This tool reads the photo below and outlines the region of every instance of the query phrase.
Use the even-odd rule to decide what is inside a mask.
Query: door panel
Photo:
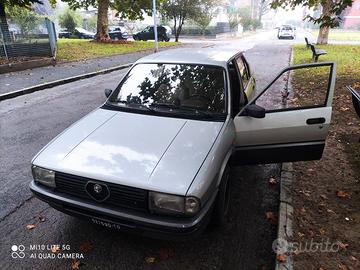
[[[252,100],[240,112],[234,119],[234,124],[236,132],[236,137],[234,143],[234,154],[232,158],[232,164],[252,164],[307,160],[320,159],[322,155],[327,135],[328,135],[332,111],[332,100],[336,74],[335,63],[314,63],[312,64],[300,65],[287,68],[280,73],[273,81]],[[295,70],[316,68],[318,67],[329,67],[329,73],[325,78],[327,81],[323,101],[316,100],[314,107],[309,105],[309,97],[307,97],[305,105],[299,104],[291,108],[284,106],[272,110],[267,108],[264,118],[255,118],[248,115],[246,109],[258,100],[278,79],[283,80],[283,73]],[[291,89],[296,95],[296,85]],[[324,85],[324,80],[320,78],[322,83]],[[291,77],[289,81],[291,85]]]
[[[236,131],[238,131],[235,142],[235,146],[263,145],[270,144],[289,143],[325,140],[328,133],[331,117],[331,107],[325,107],[321,108],[316,108],[300,110],[283,111],[279,112],[267,113],[264,118],[258,119],[246,116],[235,117],[234,122]],[[308,119],[313,119],[316,118],[325,118],[325,122],[320,124],[307,124]]]

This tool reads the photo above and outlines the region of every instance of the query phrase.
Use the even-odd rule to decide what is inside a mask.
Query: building
[[[353,6],[346,9],[343,16],[343,24],[344,28],[351,28],[360,30],[360,0],[354,0],[352,5]]]

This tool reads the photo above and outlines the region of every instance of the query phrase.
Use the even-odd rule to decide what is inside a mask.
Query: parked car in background
[[[94,39],[95,37],[95,33],[89,31],[83,28],[77,27],[77,29],[76,27],[73,35],[77,38],[82,39]]]
[[[62,28],[62,29],[59,30],[58,35],[59,38],[70,38],[71,34],[67,29]]]
[[[119,26],[110,26],[108,30],[108,33],[111,39],[114,40],[127,40],[128,38],[128,33],[125,28],[123,28]]]
[[[104,90],[108,99],[104,104],[71,126],[48,144],[33,158],[31,167],[34,179],[29,187],[37,197],[59,210],[69,214],[86,218],[92,222],[106,227],[147,235],[186,236],[200,232],[205,228],[211,217],[219,225],[226,223],[230,203],[231,192],[230,165],[238,165],[321,159],[330,124],[335,80],[335,63],[315,63],[285,68],[266,88],[256,95],[254,74],[242,52],[207,48],[198,49],[188,48],[161,52],[144,57],[136,62],[114,90]],[[322,104],[315,106],[307,104],[296,107],[275,109],[258,105],[259,99],[265,97],[268,89],[289,71],[301,69],[308,69],[327,66],[329,70],[327,93]]]
[[[283,25],[279,28],[278,33],[278,39],[287,39],[285,38],[291,39],[295,39],[296,35],[296,27],[289,25]]]
[[[145,41],[149,40],[153,40],[155,39],[154,28],[153,26],[149,26],[147,27],[141,31],[133,35],[134,40],[141,40]],[[164,41],[168,42],[170,40],[171,30],[172,29],[162,26],[158,26],[157,28],[158,36],[158,40],[160,41]]]

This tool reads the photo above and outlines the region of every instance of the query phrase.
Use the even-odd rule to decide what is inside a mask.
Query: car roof
[[[205,48],[185,48],[171,49],[152,54],[139,59],[136,63],[169,63],[192,64],[196,64],[223,66],[225,69],[229,60],[234,56],[240,53],[242,51],[234,50],[230,50],[213,48],[209,47]]]

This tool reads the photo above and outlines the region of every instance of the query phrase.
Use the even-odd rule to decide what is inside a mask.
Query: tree
[[[200,12],[193,20],[200,28],[203,35],[205,35],[206,28],[209,26],[214,15],[215,11],[214,9],[215,1],[206,1],[201,5],[200,6]]]
[[[272,1],[268,0],[260,0],[259,3],[258,19],[261,23],[262,17],[262,16],[269,12],[270,10],[270,2]]]
[[[39,0],[0,0],[0,29],[2,33],[3,37],[5,43],[8,43],[12,41],[10,33],[8,26],[6,13],[5,10],[6,7],[15,7],[30,8],[33,3],[37,3],[41,4],[42,2]]]
[[[67,7],[59,16],[59,22],[60,26],[67,29],[70,33],[74,33],[76,27],[78,27],[80,23],[81,19],[80,14],[79,14],[75,11],[68,8]]]
[[[201,13],[204,7],[208,7],[212,6],[215,2],[214,0],[165,0],[161,7],[161,12],[163,16],[173,20],[174,24],[173,26],[173,30],[175,37],[175,41],[178,42],[181,31],[185,21],[189,19],[195,20],[197,16]]]
[[[232,32],[240,23],[242,18],[240,17],[238,13],[228,13],[228,17],[229,25]]]
[[[12,22],[16,23],[19,28],[22,35],[26,35],[36,27],[38,23],[41,18],[41,16],[37,14],[31,9],[29,9],[17,6],[13,6],[11,7],[7,7],[7,13]]]
[[[96,32],[97,26],[97,17],[95,15],[91,15],[93,16],[83,18],[81,23],[83,28],[90,31],[95,32]]]
[[[293,9],[297,6],[301,6],[309,8],[316,8],[320,6],[322,11],[319,17],[308,15],[303,19],[306,19],[320,25],[319,33],[317,41],[317,44],[328,44],[328,36],[330,28],[337,27],[342,20],[341,17],[342,12],[348,7],[351,7],[353,0],[339,0],[335,1],[331,0],[272,0],[271,7],[276,8],[280,7],[285,9],[289,7]]]
[[[106,41],[110,39],[108,32],[108,11],[110,7],[118,11],[118,15],[122,18],[128,18],[134,20],[143,18],[143,12],[151,15],[152,5],[152,1],[148,0],[135,0],[137,1],[129,0],[62,0],[63,2],[67,2],[71,9],[86,8],[90,6],[96,7],[98,8],[97,21],[97,28],[96,39],[99,41]]]

